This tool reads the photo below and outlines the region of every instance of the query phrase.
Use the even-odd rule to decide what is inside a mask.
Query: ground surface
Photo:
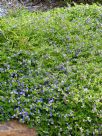
[[[21,124],[16,121],[9,121],[11,122],[7,122],[4,124],[0,124],[0,136],[36,136],[35,130],[34,129],[30,129],[26,127],[26,126]]]

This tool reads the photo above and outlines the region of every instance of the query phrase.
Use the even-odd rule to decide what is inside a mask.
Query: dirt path
[[[3,124],[0,124],[0,136],[37,136],[35,130],[34,129],[30,129],[25,125],[18,123],[20,122],[14,121],[10,121]]]

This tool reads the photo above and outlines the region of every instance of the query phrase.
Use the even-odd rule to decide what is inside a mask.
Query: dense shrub
[[[98,136],[102,134],[102,117],[101,119],[102,111],[102,7],[94,5],[90,6],[86,5],[87,6],[76,6],[72,8],[60,8],[43,13],[38,12],[32,13],[25,11],[19,11],[0,19],[0,121],[11,119],[17,119],[21,122],[25,122],[31,127],[36,127],[39,136]]]

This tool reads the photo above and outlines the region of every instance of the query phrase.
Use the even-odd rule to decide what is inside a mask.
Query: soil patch
[[[35,129],[31,129],[26,126],[27,125],[22,124],[15,120],[14,121],[10,121],[3,124],[0,124],[0,136],[37,136]]]

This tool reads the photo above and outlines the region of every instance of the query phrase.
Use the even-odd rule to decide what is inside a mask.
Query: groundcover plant
[[[27,123],[29,127],[34,127],[37,131],[39,136],[98,136],[102,134],[102,65],[102,6],[92,5],[83,5],[77,6],[70,8],[59,8],[45,12],[38,12],[30,13],[24,10],[17,11],[16,13],[12,12],[8,16],[0,18],[0,122],[8,120],[15,119],[19,120],[20,122]]]

